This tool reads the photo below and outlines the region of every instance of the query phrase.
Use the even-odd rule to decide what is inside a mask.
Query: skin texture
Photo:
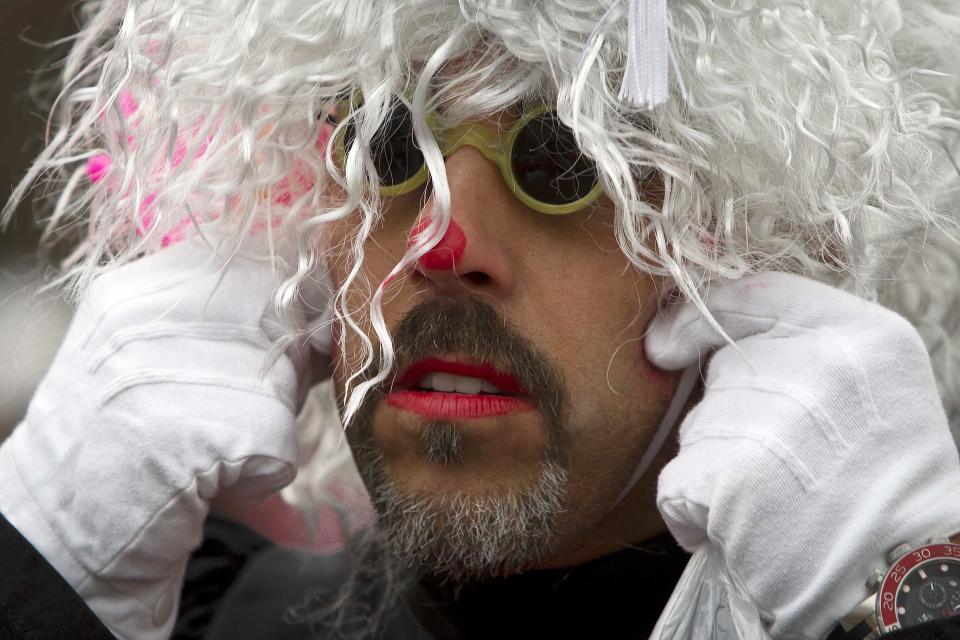
[[[512,195],[496,167],[471,147],[463,147],[447,159],[446,166],[458,239],[455,259],[426,259],[391,284],[382,306],[387,325],[391,330],[414,305],[436,298],[463,300],[478,298],[491,305],[509,325],[550,360],[568,398],[568,481],[565,509],[558,518],[550,553],[536,567],[553,567],[581,563],[657,535],[667,530],[655,507],[656,475],[674,453],[672,437],[647,475],[620,504],[611,509],[648,444],[676,386],[677,375],[656,369],[643,357],[641,336],[656,311],[662,284],[630,265],[615,241],[613,208],[605,198],[593,208],[564,216],[548,216],[529,209]],[[439,496],[462,492],[477,496],[517,491],[533,481],[532,467],[543,459],[548,442],[545,417],[537,410],[463,421],[464,457],[455,465],[439,465],[426,460],[418,436],[427,419],[380,400],[373,413],[373,437],[391,479],[411,494]],[[383,281],[405,252],[413,229],[431,215],[434,200],[421,191],[387,200],[383,218],[366,242],[361,281],[347,293],[358,324],[375,341],[366,312],[366,299],[375,284]],[[331,275],[339,287],[354,262],[347,248],[360,218],[356,215],[331,227]],[[345,349],[334,352],[334,381],[342,395],[346,379],[359,367],[360,338],[338,325],[334,337],[345,336]],[[349,442],[357,447],[356,429],[346,429]],[[438,357],[457,360],[459,354],[437,353]],[[491,120],[508,126],[508,114]]]

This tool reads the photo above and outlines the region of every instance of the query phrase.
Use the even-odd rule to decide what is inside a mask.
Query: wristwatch
[[[885,633],[931,621],[960,615],[960,544],[952,543],[946,536],[930,539],[927,544],[914,548],[906,543],[897,546],[888,553],[889,570],[876,569],[867,581],[867,587],[871,594],[839,622],[827,640],[871,640]]]

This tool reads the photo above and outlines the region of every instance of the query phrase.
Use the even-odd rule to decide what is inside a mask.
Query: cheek
[[[340,321],[334,321],[331,328],[332,340],[331,347],[330,360],[333,365],[333,376],[338,396],[342,391],[347,375],[347,364],[344,360],[340,341],[343,334],[343,327]],[[349,344],[346,348],[349,353],[350,349]]]
[[[348,378],[362,369],[367,357],[367,350],[363,340],[356,330],[339,319],[335,319],[331,327],[332,341],[331,358],[334,368],[335,379],[339,384],[341,389]],[[361,304],[360,296],[351,301],[348,295],[348,303],[352,312],[351,317],[363,334],[369,338],[375,349],[377,345],[377,337],[370,324],[367,309]]]
[[[351,260],[350,253],[349,218],[329,223],[323,228],[323,245],[327,248],[326,263],[334,288],[339,289],[349,272],[348,268]]]
[[[390,273],[402,259],[408,247],[409,238],[413,235],[412,228],[419,213],[420,193],[413,193],[388,199],[383,202],[382,215],[364,241],[361,269],[352,288],[373,290],[388,278]],[[363,223],[361,212],[354,212],[346,218],[330,223],[325,233],[328,250],[328,264],[334,284],[339,287],[351,272],[355,262],[353,247]],[[364,286],[358,285],[363,280]]]
[[[606,504],[621,491],[649,446],[656,430],[669,405],[678,384],[680,373],[664,371],[654,366],[645,356],[641,339],[637,338],[626,344],[611,358],[599,353],[590,366],[591,375],[583,377],[584,385],[578,393],[571,422],[570,449],[571,494],[574,502],[582,504],[584,509]]]
[[[658,368],[646,357],[644,342],[642,338],[638,343],[637,350],[637,373],[652,394],[668,400],[674,392],[683,371],[670,371]]]
[[[560,318],[559,337],[573,403],[571,408],[580,419],[581,428],[592,425],[592,445],[604,447],[612,443],[603,441],[603,431],[618,439],[627,431],[629,440],[636,444],[645,432],[655,427],[659,417],[670,401],[682,372],[665,371],[652,364],[645,354],[644,337],[647,325],[657,312],[656,282],[627,275],[622,279],[609,277],[609,272],[604,280],[598,272],[592,287],[575,287],[568,281],[564,308],[554,308],[554,318]],[[574,291],[584,292],[574,300]]]

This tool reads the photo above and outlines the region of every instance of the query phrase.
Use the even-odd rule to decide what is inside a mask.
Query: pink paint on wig
[[[316,184],[316,180],[306,164],[301,161],[294,161],[293,166],[288,174],[271,188],[272,202],[283,207],[289,207],[313,189]]]
[[[103,179],[109,171],[113,163],[111,157],[106,154],[97,154],[89,159],[86,166],[86,172],[88,180],[92,183],[96,183]]]
[[[187,145],[182,136],[179,136],[176,141],[171,160],[171,165],[175,168],[181,164],[187,155]]]
[[[317,186],[316,176],[306,162],[295,160],[293,166],[287,175],[264,192],[262,202],[269,202],[280,207],[290,208]],[[189,215],[182,217],[171,225],[157,209],[157,193],[151,193],[141,203],[139,210],[139,219],[135,225],[136,235],[143,237],[160,224],[165,231],[161,237],[161,247],[167,247],[178,243],[185,239],[195,220]],[[155,185],[162,183],[169,168],[176,168],[185,163],[189,166],[195,160],[204,155],[213,136],[197,145],[195,153],[190,154],[190,148],[196,141],[202,127],[199,122],[191,128],[192,132],[177,136],[170,158],[161,158],[150,174],[151,182]],[[122,113],[129,123],[131,132],[127,136],[127,144],[132,151],[136,149],[136,130],[140,123],[136,115],[139,109],[138,101],[129,90],[121,90],[118,99],[118,104]],[[112,157],[99,153],[88,161],[86,171],[89,181],[94,184],[106,177],[113,165]],[[251,227],[250,231],[255,234],[270,228],[277,228],[283,224],[285,217],[280,214],[273,214],[266,220],[257,220]],[[334,129],[333,125],[324,125],[320,130],[315,145],[320,154],[325,154]],[[106,188],[113,193],[119,191],[117,184],[109,183]],[[307,218],[310,214],[309,207],[304,207],[300,218]],[[217,219],[219,214],[207,214],[204,219]]]
[[[137,230],[137,235],[143,235],[150,231],[153,226],[156,219],[156,209],[155,205],[156,197],[155,193],[146,197],[140,206],[140,224]]]
[[[334,130],[334,125],[327,123],[321,128],[321,130],[317,140],[316,145],[317,150],[320,151],[321,155],[325,155],[327,146]]]
[[[122,112],[128,119],[135,114],[139,107],[138,103],[134,96],[127,90],[122,90],[119,95],[119,100]]]
[[[177,137],[171,159],[171,166],[174,168],[178,167],[187,157],[188,149],[188,144],[186,139],[182,136]],[[197,158],[203,156],[207,149],[212,136],[209,136],[207,140],[200,143],[197,148],[195,156]],[[199,127],[194,128],[199,130]]]
[[[186,231],[193,223],[191,216],[185,216],[175,225],[173,229],[164,235],[161,240],[161,247],[167,247],[179,243],[186,237]]]

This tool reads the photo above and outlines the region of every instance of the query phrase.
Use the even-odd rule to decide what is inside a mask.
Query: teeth
[[[454,389],[457,393],[470,394],[479,394],[481,390],[483,381],[478,378],[452,376],[454,379]]]
[[[480,378],[462,376],[441,372],[433,372],[423,377],[417,386],[420,389],[444,392],[453,392],[465,394],[477,394],[481,393],[498,394],[504,393],[498,387]]]
[[[441,372],[435,372],[433,375],[433,388],[438,391],[445,392],[451,392],[455,391],[455,383],[454,376]]]
[[[416,386],[417,389],[426,390],[434,390],[434,373],[430,373],[425,375]]]

